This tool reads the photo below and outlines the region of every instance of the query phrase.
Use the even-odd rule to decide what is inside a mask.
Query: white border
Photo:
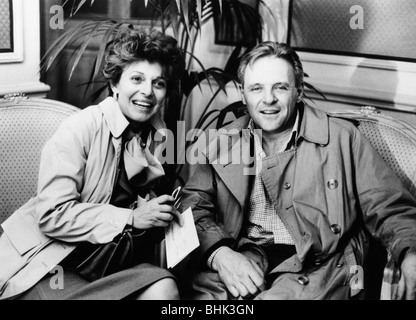
[[[13,12],[13,29],[14,51],[12,52],[0,53],[0,63],[4,63],[23,62],[23,19],[22,0],[12,0]]]

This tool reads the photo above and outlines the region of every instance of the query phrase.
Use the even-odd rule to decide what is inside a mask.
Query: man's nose
[[[273,90],[269,89],[271,90],[265,90],[264,93],[263,99],[264,103],[268,104],[272,104],[278,101],[277,97],[273,91]]]

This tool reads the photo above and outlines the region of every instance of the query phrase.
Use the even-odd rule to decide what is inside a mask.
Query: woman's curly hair
[[[131,63],[144,60],[153,63],[160,63],[163,68],[166,77],[168,81],[168,89],[182,77],[185,67],[185,63],[183,51],[178,47],[177,40],[172,37],[154,29],[146,28],[136,29],[129,26],[122,26],[119,30],[115,37],[108,45],[105,59],[105,63],[103,71],[104,76],[110,86],[118,83],[123,72]]]

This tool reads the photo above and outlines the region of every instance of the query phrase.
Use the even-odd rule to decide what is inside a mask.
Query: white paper
[[[182,213],[184,224],[181,228],[175,220],[171,222],[169,226],[165,230],[166,251],[167,263],[167,268],[172,268],[185,258],[185,257],[199,246],[199,241],[196,230],[191,207]]]

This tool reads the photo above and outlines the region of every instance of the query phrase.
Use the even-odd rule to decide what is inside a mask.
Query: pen
[[[181,197],[179,197],[180,191],[181,191],[181,187],[180,186],[178,187],[172,192],[172,196],[174,197],[175,201],[173,206],[177,209],[178,209],[179,205],[180,207],[181,201],[180,203]]]

